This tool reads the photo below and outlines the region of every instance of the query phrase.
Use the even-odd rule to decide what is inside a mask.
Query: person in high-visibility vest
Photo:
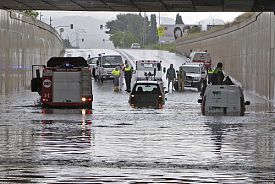
[[[116,67],[112,72],[113,77],[114,75],[114,82],[113,80],[114,84],[114,91],[117,91],[115,92],[119,91],[119,84],[120,80],[119,80],[121,73],[119,69],[119,67]]]
[[[212,82],[212,78],[214,71],[214,70],[210,68],[207,72],[207,75],[208,83]]]
[[[126,90],[127,92],[131,92],[131,82],[132,74],[133,70],[129,64],[126,64],[126,67],[124,69],[124,73],[126,85]]]

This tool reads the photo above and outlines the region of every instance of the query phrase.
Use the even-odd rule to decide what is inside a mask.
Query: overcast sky
[[[87,12],[83,11],[79,12],[75,11],[41,11],[42,15],[42,19],[44,22],[48,22],[50,16],[53,20],[56,18],[60,18],[66,16],[89,16],[105,21],[112,20],[116,18],[116,14],[121,13],[129,13],[127,12]],[[233,19],[242,13],[240,12],[182,12],[184,13],[180,13],[185,24],[196,24],[203,19],[220,19],[224,21],[225,22],[229,22],[235,20]],[[170,18],[175,19],[176,17],[177,12],[161,12],[160,15],[162,17],[166,17]],[[149,12],[145,13],[148,15],[152,14],[156,14],[157,18],[157,23],[158,21],[158,17],[159,13],[157,12]],[[143,12],[142,15],[144,14]]]

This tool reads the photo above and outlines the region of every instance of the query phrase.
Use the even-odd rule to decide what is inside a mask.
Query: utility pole
[[[41,12],[40,13],[40,21],[42,21],[42,16],[43,16]]]
[[[50,26],[52,26],[52,21],[53,21],[51,17],[50,18]]]
[[[146,12],[144,12],[143,25],[143,39],[142,37],[143,43],[144,48],[146,45]]]

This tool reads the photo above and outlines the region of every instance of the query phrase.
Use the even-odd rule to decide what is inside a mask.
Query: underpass
[[[167,100],[163,109],[133,109],[128,103],[129,94],[125,92],[114,93],[111,81],[102,83],[93,82],[93,89],[94,99],[92,113],[88,114],[81,109],[42,109],[38,102],[40,96],[27,90],[23,90],[10,95],[0,97],[0,151],[0,181],[4,183],[122,183],[200,183],[204,182],[209,183],[251,183],[274,182],[274,116],[273,109],[265,102],[249,93],[245,94],[246,100],[251,100],[251,105],[244,116],[217,116],[201,116],[200,106],[197,102],[199,95],[197,89],[188,88],[184,93],[175,92],[166,94]],[[183,61],[186,58],[164,51],[128,50],[122,50],[125,55],[134,59],[146,57],[151,58],[157,57],[162,60],[168,65],[179,60]],[[70,55],[87,57],[89,53],[96,56],[100,52],[117,52],[106,50],[69,50]]]

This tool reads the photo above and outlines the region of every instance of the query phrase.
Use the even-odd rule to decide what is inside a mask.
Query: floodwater
[[[189,88],[183,93],[176,92],[166,94],[167,100],[163,109],[132,109],[128,103],[128,94],[124,91],[117,93],[112,92],[112,84],[109,80],[103,84],[93,83],[94,100],[92,112],[79,109],[42,109],[38,103],[38,95],[27,90],[0,97],[0,183],[275,183],[275,118],[273,110],[266,102],[246,93],[246,100],[251,100],[251,105],[244,116],[211,116],[207,117],[201,115],[200,106],[197,102],[199,95],[196,89]]]

